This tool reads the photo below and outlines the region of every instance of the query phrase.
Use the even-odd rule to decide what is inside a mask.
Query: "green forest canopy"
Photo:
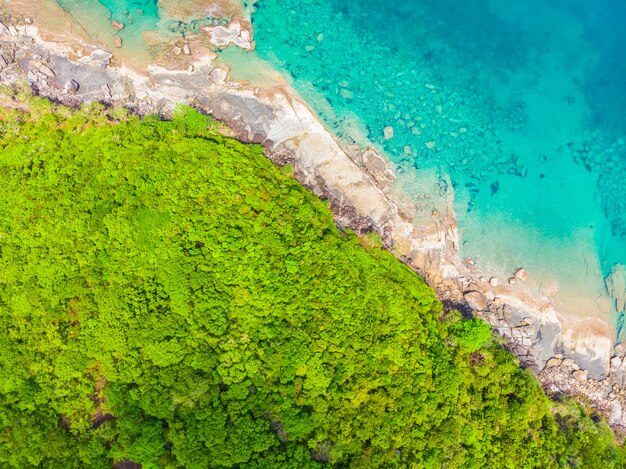
[[[28,112],[0,106],[0,466],[107,467],[125,460],[151,467],[315,467],[329,464],[339,467],[479,468],[624,467],[626,459],[607,426],[593,422],[577,404],[564,402],[553,408],[532,375],[498,344],[483,321],[462,319],[457,311],[445,313],[430,287],[379,246],[372,235],[360,238],[336,229],[329,208],[290,177],[290,169],[273,167],[259,146],[244,145],[220,134],[218,124],[191,110],[180,110],[172,121],[134,117],[119,109],[107,111],[99,105],[73,110],[21,94],[20,103]],[[19,99],[5,88],[3,102]]]

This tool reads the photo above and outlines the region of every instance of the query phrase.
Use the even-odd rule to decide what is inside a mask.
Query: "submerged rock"
[[[112,26],[114,30],[119,31],[121,31],[125,26],[124,24],[115,20],[112,21]]]
[[[610,273],[605,280],[606,287],[609,294],[615,303],[615,308],[617,312],[626,311],[626,270],[624,265],[620,264],[615,264]]]

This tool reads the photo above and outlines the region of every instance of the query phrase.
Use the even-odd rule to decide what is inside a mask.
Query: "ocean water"
[[[558,306],[589,316],[611,308],[613,321],[620,321],[615,305],[599,304],[605,278],[616,264],[626,263],[626,33],[626,3],[619,1],[573,2],[566,0],[468,0],[463,3],[437,0],[400,0],[349,2],[337,0],[260,0],[252,17],[258,54],[292,77],[296,88],[345,143],[369,139],[385,152],[404,181],[404,190],[418,199],[430,193],[453,190],[461,237],[461,255],[476,258],[484,271],[506,279],[516,267],[523,266],[530,272],[529,288],[548,294],[558,285]],[[434,173],[437,178],[419,178]]]

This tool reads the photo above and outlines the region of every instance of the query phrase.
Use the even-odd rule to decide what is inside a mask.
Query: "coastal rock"
[[[123,45],[123,41],[121,37],[120,36],[116,36],[115,39],[115,44],[116,48],[121,48]]]
[[[228,75],[228,72],[221,68],[215,68],[215,69],[211,71],[209,75],[210,79],[216,83],[217,84],[222,84],[225,82]]]
[[[622,413],[623,409],[621,403],[617,400],[613,400],[615,401],[611,401],[610,406],[609,417],[608,422],[609,420],[609,425],[614,425],[619,424],[622,418]]]
[[[40,65],[38,70],[47,77],[49,78],[53,78],[55,77],[55,73],[47,66],[42,64],[43,65]]]
[[[498,279],[494,277],[491,277],[489,280],[489,284],[494,287],[497,287],[498,285]]]
[[[79,84],[74,79],[70,79],[65,83],[64,88],[66,91],[74,93],[78,91],[79,87]]]
[[[468,305],[473,309],[479,311],[484,311],[488,310],[489,304],[487,298],[481,293],[477,291],[472,291],[464,294],[464,298]]]
[[[95,49],[90,55],[91,60],[105,64],[103,65],[108,65],[110,61],[110,59],[114,56],[111,53],[101,49]]]
[[[393,127],[389,126],[386,126],[383,131],[385,141],[393,138],[394,136],[394,131]]]
[[[113,19],[111,24],[114,30],[117,31],[121,31],[125,26],[124,24]]]
[[[583,381],[587,380],[588,374],[589,373],[585,370],[577,370],[572,373],[573,378],[579,381]]]
[[[391,183],[395,178],[395,177],[389,168],[386,162],[377,152],[372,149],[369,149],[363,152],[362,159],[364,164],[370,174],[380,183],[385,185]]]
[[[250,32],[246,30],[242,30],[241,23],[236,20],[230,23],[226,26],[219,25],[217,26],[204,26],[200,29],[209,36],[209,41],[214,45],[218,47],[224,47],[233,44],[241,48],[248,50],[252,48]]]
[[[521,268],[517,268],[514,272],[514,277],[522,281],[527,281],[528,277],[528,273],[527,272],[524,268],[520,267]]]
[[[550,358],[546,363],[546,368],[556,367],[560,365],[561,365],[562,360],[560,358],[552,357],[554,358]]]
[[[10,36],[11,34],[10,30],[9,29],[5,24],[0,21],[0,35],[5,36]]]
[[[617,356],[613,356],[615,357],[611,358],[611,368],[616,369],[617,369],[621,368],[622,364],[622,358],[621,358]]]

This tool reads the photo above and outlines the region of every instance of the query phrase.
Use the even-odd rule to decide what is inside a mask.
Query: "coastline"
[[[215,67],[216,54],[199,38],[189,38],[190,55],[164,56],[144,71],[116,62],[116,51],[103,49],[87,37],[76,38],[75,44],[80,44],[81,53],[72,45],[71,36],[61,43],[42,30],[35,18],[34,25],[19,19],[16,24],[4,20],[0,26],[3,54],[13,47],[11,62],[3,66],[1,82],[14,83],[26,77],[32,88],[42,95],[75,105],[82,102],[99,101],[128,107],[139,113],[158,112],[166,115],[178,103],[186,103],[213,115],[230,126],[240,140],[263,144],[270,159],[277,164],[292,163],[297,179],[317,195],[330,201],[337,224],[359,232],[378,231],[386,247],[423,277],[434,287],[445,304],[468,306],[507,339],[509,349],[520,358],[522,365],[533,369],[547,390],[578,395],[591,400],[595,408],[605,413],[614,427],[626,426],[626,394],[622,347],[612,359],[613,340],[608,325],[599,320],[587,320],[579,325],[566,324],[571,318],[554,308],[549,300],[533,298],[524,288],[523,283],[492,285],[471,260],[461,260],[459,253],[459,234],[449,194],[437,203],[437,208],[417,207],[414,201],[399,194],[394,175],[383,157],[371,148],[354,149],[347,153],[302,99],[285,83],[273,88],[254,88],[244,81],[229,81],[227,67]],[[231,39],[243,38],[241,31],[249,31],[249,25],[240,24],[240,34]],[[72,80],[80,86],[75,91],[69,85]],[[585,337],[572,340],[584,330]],[[588,334],[590,324],[596,333]]]

